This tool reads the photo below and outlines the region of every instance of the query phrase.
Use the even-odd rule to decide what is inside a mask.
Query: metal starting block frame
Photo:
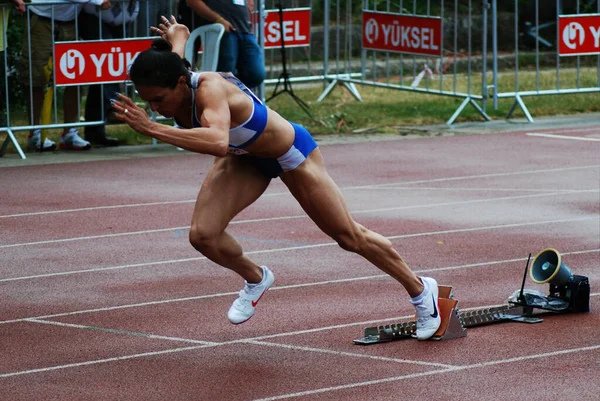
[[[458,301],[454,299],[451,286],[439,286],[439,311],[442,321],[440,327],[431,340],[443,340],[464,337],[468,334],[466,328],[507,321],[513,321],[527,323],[539,323],[544,319],[533,317],[533,308],[525,306],[515,306],[507,305],[491,308],[487,308],[459,313],[458,306]],[[364,328],[364,337],[354,340],[354,344],[367,345],[412,338],[416,337],[416,320],[405,322]]]

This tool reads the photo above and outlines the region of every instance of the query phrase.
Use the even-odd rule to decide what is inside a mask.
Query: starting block
[[[459,338],[467,336],[466,329],[458,313],[458,302],[453,296],[452,287],[440,285],[438,299],[439,312],[441,319],[441,325],[431,339],[436,340]],[[364,337],[353,341],[357,344],[366,345],[416,337],[416,319],[411,321],[395,324],[371,327],[364,328]]]
[[[437,332],[432,336],[431,340],[444,340],[467,337],[467,328],[491,324],[501,322],[510,321],[533,324],[542,322],[543,319],[533,316],[533,308],[518,304],[489,308],[484,308],[471,311],[459,312],[458,301],[453,297],[452,287],[439,285],[439,301],[438,302],[441,319],[441,324]],[[354,340],[354,344],[368,345],[416,337],[416,319],[411,321],[394,324],[370,327],[364,328],[364,337]]]
[[[530,273],[533,280],[538,284],[549,283],[550,287],[549,295],[545,296],[532,292],[526,293],[524,289],[531,255],[529,254],[522,283],[518,297],[499,307],[485,308],[459,313],[457,300],[455,300],[450,286],[439,286],[438,302],[441,325],[431,339],[436,340],[460,338],[467,335],[466,328],[507,321],[527,323],[538,323],[544,320],[533,315],[545,313],[572,313],[589,312],[590,285],[587,277],[573,274],[568,266],[563,263],[560,254],[554,248],[547,248],[538,254],[534,259]],[[416,319],[406,322],[364,328],[364,337],[354,340],[355,344],[368,345],[416,337]]]

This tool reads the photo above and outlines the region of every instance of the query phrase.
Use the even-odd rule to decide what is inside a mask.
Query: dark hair
[[[167,87],[172,89],[176,87],[178,81],[181,76],[186,76],[189,86],[190,84],[190,77],[189,62],[181,59],[179,55],[173,52],[171,44],[166,40],[160,38],[154,40],[150,48],[142,52],[136,57],[131,66],[129,72],[130,78],[135,85]]]

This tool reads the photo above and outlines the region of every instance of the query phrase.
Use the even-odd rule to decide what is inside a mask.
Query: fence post
[[[324,50],[323,55],[324,59],[323,64],[323,73],[324,77],[323,86],[325,87],[327,79],[329,66],[329,23],[330,13],[329,15],[330,0],[324,0],[324,10],[323,33],[323,42]]]
[[[264,28],[265,9],[264,0],[258,0],[258,32],[256,32],[257,41],[258,41],[263,58],[265,53],[264,44],[265,40],[264,35]],[[258,88],[258,96],[264,103],[265,99],[265,85],[264,80],[262,81]],[[256,10],[253,11],[256,12]]]
[[[482,52],[482,102],[481,106],[482,110],[486,111],[486,102],[488,97],[487,86],[487,28],[487,21],[489,4],[488,0],[482,0],[483,4],[482,12],[483,22]]]
[[[492,0],[492,38],[493,60],[493,87],[492,85],[493,93],[493,109],[496,110],[498,109],[498,98],[497,94],[498,82],[498,23],[497,0]]]

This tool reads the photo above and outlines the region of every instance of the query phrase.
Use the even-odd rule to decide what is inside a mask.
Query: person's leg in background
[[[48,20],[42,20],[36,15],[32,13],[28,24],[30,31],[31,49],[27,40],[23,40],[21,64],[21,71],[23,71],[23,82],[25,86],[25,93],[29,94],[31,88],[31,97],[27,102],[27,110],[31,125],[40,125],[41,110],[44,97],[44,90],[47,83],[44,73],[44,68],[52,54],[52,35],[51,22]],[[41,129],[35,129],[29,133],[27,140],[27,146],[29,150],[40,150],[41,146]],[[45,137],[42,150],[54,150],[56,147],[56,143]]]
[[[156,11],[155,13],[157,22],[152,25],[156,26],[160,20],[161,16],[164,16],[168,18],[172,15],[176,15],[176,7],[174,7],[174,2],[170,0],[156,0]],[[183,0],[186,1],[188,0]]]
[[[102,85],[89,85],[85,106],[85,118],[86,122],[99,121],[108,121],[112,113],[112,108],[109,100],[115,98],[116,94],[119,90],[118,84],[106,84]],[[95,15],[81,12],[79,18],[80,36],[85,40],[95,40],[100,39],[100,31],[99,18]],[[86,140],[95,145],[106,146],[119,146],[119,140],[106,135],[106,125],[103,124],[95,126],[85,126],[84,131]],[[102,39],[114,39],[113,30],[108,24],[102,24]]]
[[[139,12],[136,23],[136,37],[144,37],[153,36],[150,32],[150,26],[159,26],[161,15],[169,18],[172,14],[176,14],[176,10],[173,9],[170,0],[148,0],[140,2]],[[187,0],[179,0],[183,2]]]
[[[237,76],[237,69],[236,69],[239,51],[238,34],[234,32],[225,32],[220,42],[219,57],[217,68],[217,71],[222,72],[230,72]]]
[[[152,24],[151,9],[154,7],[152,6],[153,0],[141,0],[140,3],[139,13],[135,22],[135,30],[134,36],[139,37],[146,37],[151,36],[150,29],[149,29]]]
[[[264,81],[266,74],[263,55],[254,35],[250,34],[238,34],[238,43],[237,72],[236,76],[247,86],[250,88],[254,88],[258,86]]]
[[[4,127],[7,125],[6,112],[6,98],[7,88],[5,83],[6,81],[6,72],[5,63],[7,60],[5,51],[6,49],[6,44],[4,40],[7,30],[9,12],[7,7],[0,7],[0,79],[2,79],[0,95],[0,127]]]
[[[2,89],[0,92],[0,127],[7,127],[6,108],[6,96],[7,90],[6,92],[5,76],[6,72],[5,63],[5,52],[3,49],[0,53],[0,78],[2,79],[2,83],[0,85]]]
[[[80,108],[79,87],[75,86],[69,86],[64,89],[63,101],[64,123],[73,123],[78,122]],[[60,138],[60,148],[67,150],[87,150],[91,148],[91,144],[87,141],[80,137],[77,128],[65,128],[63,133]],[[57,30],[57,41],[74,41],[78,39],[75,21],[65,22],[55,21],[55,30]]]

